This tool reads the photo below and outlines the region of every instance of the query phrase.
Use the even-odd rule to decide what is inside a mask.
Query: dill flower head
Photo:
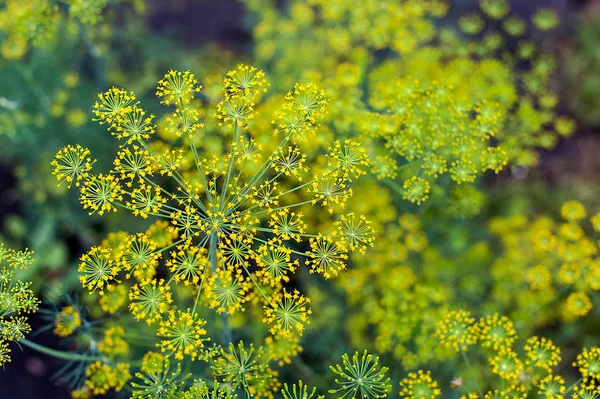
[[[497,353],[494,357],[489,359],[493,373],[499,375],[502,379],[510,381],[517,380],[523,369],[523,365],[518,356],[512,349],[505,347],[500,347]]]
[[[284,288],[282,298],[277,294],[271,299],[270,304],[265,307],[265,323],[274,324],[270,331],[274,335],[280,333],[285,336],[295,330],[300,336],[304,330],[305,324],[309,323],[308,315],[312,314],[312,310],[307,306],[310,304],[310,299],[303,297],[296,289],[292,292],[287,292]]]
[[[418,370],[416,373],[412,372],[400,382],[401,389],[400,394],[401,397],[409,399],[433,399],[439,397],[441,393],[441,391],[437,382],[431,378],[431,371],[424,372],[423,370]]]
[[[188,309],[185,313],[180,310],[176,311],[171,310],[165,318],[159,324],[158,335],[161,339],[160,347],[162,352],[172,353],[176,359],[183,360],[184,356],[189,356],[193,362],[198,356],[199,352],[204,346],[204,342],[211,339],[203,337],[208,333],[204,328],[206,321],[199,318]]]
[[[546,370],[550,373],[553,367],[555,367],[561,362],[560,350],[552,341],[544,337],[540,338],[536,336],[528,338],[524,347],[526,354],[525,366],[533,365]]]
[[[561,208],[561,215],[565,220],[575,222],[583,219],[587,216],[587,212],[585,208],[581,202],[577,201],[568,201],[563,204]]]
[[[402,198],[413,203],[417,203],[419,205],[427,199],[429,194],[430,188],[430,184],[424,179],[419,177],[413,176],[405,181],[403,184],[404,193]]]
[[[66,337],[72,335],[81,325],[81,317],[79,311],[72,306],[64,306],[61,310],[56,316],[54,323],[55,327],[53,332],[57,335],[61,337]]]
[[[471,317],[469,312],[462,310],[451,311],[446,315],[436,324],[435,335],[438,340],[445,346],[454,348],[457,351],[463,351],[467,350],[468,346],[475,344],[479,337],[478,330],[475,324],[475,318]]]
[[[134,317],[138,320],[144,320],[149,324],[159,321],[168,309],[173,300],[171,292],[171,287],[162,280],[147,280],[140,284],[137,284],[131,287],[129,294],[130,303],[129,308]]]
[[[594,399],[600,396],[600,390],[598,384],[596,380],[591,378],[583,378],[579,383],[574,386],[573,391],[571,398],[574,399]]]
[[[95,161],[91,159],[89,149],[82,147],[78,144],[74,146],[68,145],[57,152],[54,159],[51,163],[53,169],[52,173],[54,174],[59,182],[59,185],[66,181],[69,189],[74,182],[76,186],[79,186],[81,180],[89,177],[89,174]]]
[[[479,338],[482,347],[490,347],[495,350],[497,350],[503,346],[510,347],[517,338],[516,331],[511,320],[505,316],[501,316],[497,313],[481,318],[478,325]]]
[[[578,317],[582,317],[588,314],[592,307],[592,304],[589,298],[585,293],[581,292],[573,292],[568,296],[566,301],[564,305],[564,312],[566,318]]]
[[[188,71],[183,72],[171,70],[158,82],[158,86],[156,92],[156,96],[161,99],[161,103],[168,105],[182,103],[180,104],[187,105],[194,97],[195,93],[200,92],[202,88],[192,73]]]
[[[561,376],[549,374],[538,382],[538,394],[543,395],[545,399],[559,399],[563,398],[563,395],[566,390],[565,384],[565,380]]]
[[[119,355],[127,354],[129,348],[129,344],[123,338],[125,335],[125,331],[122,327],[118,326],[114,326],[106,329],[104,333],[104,337],[98,344],[98,349],[103,353],[107,355],[111,359]]]
[[[135,374],[136,381],[131,382],[132,392],[132,398],[141,399],[168,399],[173,398],[176,393],[182,388],[190,376],[182,372],[181,364],[177,363],[176,367],[172,369],[170,360],[165,357],[159,367],[144,370]]]
[[[591,349],[584,348],[582,352],[578,355],[576,360],[573,364],[573,367],[577,367],[581,375],[585,378],[600,378],[600,348],[596,347],[589,348]]]
[[[329,394],[338,394],[340,398],[350,397],[354,398],[359,396],[362,398],[385,398],[391,389],[390,380],[386,375],[388,368],[379,366],[379,357],[371,355],[365,350],[361,356],[356,351],[350,360],[347,354],[342,355],[342,365],[330,366],[331,371],[339,377],[334,380],[341,387],[329,390]]]
[[[129,288],[129,309],[135,318],[156,325],[165,335],[167,327],[174,327],[172,293],[180,289],[191,293],[193,303],[186,304],[177,328],[189,327],[184,321],[199,320],[199,305],[207,306],[219,312],[232,314],[244,310],[249,303],[260,303],[266,311],[265,319],[274,334],[293,331],[300,334],[308,322],[309,300],[296,291],[287,289],[291,276],[303,263],[326,278],[333,277],[345,268],[351,253],[364,254],[373,244],[375,232],[366,216],[345,208],[355,181],[367,173],[370,162],[364,147],[355,139],[333,140],[329,146],[308,153],[300,146],[315,136],[327,111],[328,99],[324,91],[314,84],[295,84],[272,114],[272,140],[268,143],[258,142],[257,106],[269,87],[264,73],[255,67],[239,65],[223,79],[220,101],[212,111],[196,99],[202,88],[191,72],[169,71],[158,83],[156,95],[170,111],[165,115],[157,117],[148,113],[133,93],[115,87],[101,94],[93,108],[94,120],[104,125],[120,144],[112,169],[106,173],[92,173],[90,160],[85,173],[73,174],[72,180],[79,182],[80,203],[92,213],[102,214],[125,211],[143,219],[157,219],[146,232],[115,236],[83,255],[79,270],[81,284],[91,292],[113,293],[116,304],[102,298],[104,308],[112,310],[122,307],[122,289],[112,288],[126,283]],[[327,209],[329,221],[324,229],[306,221],[304,215],[317,206]],[[196,356],[196,348],[192,344],[189,349],[169,348],[181,359],[181,353]],[[206,137],[218,143],[212,148]],[[85,150],[86,160],[92,156]]]
[[[221,378],[223,382],[231,384],[234,388],[241,388],[248,389],[250,385],[264,380],[269,378],[268,369],[268,362],[265,356],[264,348],[260,347],[256,350],[252,343],[247,350],[243,342],[241,341],[236,345],[230,343],[227,349],[221,347],[220,355],[213,360],[212,368],[215,376]]]
[[[110,250],[104,247],[93,247],[89,252],[85,254],[80,258],[81,262],[78,269],[80,274],[79,279],[83,287],[88,289],[92,293],[98,290],[100,295],[104,295],[104,288],[112,282],[116,281],[115,277],[121,269],[111,258],[111,254]]]
[[[131,377],[129,370],[129,365],[124,363],[118,363],[114,365],[110,365],[99,361],[95,361],[89,365],[85,373],[86,379],[85,384],[94,395],[104,395],[111,389],[117,392],[121,391]]]

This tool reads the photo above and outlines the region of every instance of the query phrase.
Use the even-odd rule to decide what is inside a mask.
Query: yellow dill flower
[[[577,263],[563,263],[559,269],[558,280],[563,284],[569,285],[577,283],[580,279],[582,270],[581,271],[581,266]]]
[[[292,315],[284,319],[265,317],[273,330],[301,331],[308,322],[308,298],[286,287],[301,262],[328,278],[345,269],[351,253],[363,254],[373,245],[374,231],[370,221],[358,212],[342,211],[353,194],[351,185],[366,173],[370,163],[366,149],[355,139],[334,140],[326,147],[327,138],[305,143],[312,149],[309,153],[297,143],[320,132],[328,101],[324,91],[313,84],[298,84],[286,94],[280,107],[274,112],[271,123],[261,124],[255,121],[259,103],[269,85],[263,72],[253,67],[241,65],[226,75],[213,119],[207,119],[203,101],[193,101],[201,86],[190,72],[169,71],[158,83],[156,94],[163,104],[174,108],[160,120],[160,137],[155,137],[157,126],[152,115],[144,110],[134,94],[115,88],[101,94],[93,110],[95,120],[105,125],[120,142],[113,169],[106,174],[90,175],[81,179],[80,198],[84,207],[92,213],[104,214],[121,208],[142,219],[159,218],[145,233],[111,235],[104,246],[93,249],[82,259],[80,281],[91,292],[120,284],[129,287],[129,309],[136,320],[169,323],[160,315],[173,310],[171,289],[183,301],[192,301],[190,317],[197,319],[201,305],[229,314],[245,310],[246,304],[263,302],[276,316],[280,311],[301,310],[300,322]],[[322,218],[312,220],[319,232],[311,232],[303,214],[311,204],[326,207],[331,215],[326,228],[321,229]],[[108,314],[123,306],[123,289],[110,288],[111,300],[102,298],[101,306]],[[277,141],[254,137],[255,128],[269,126]]]
[[[341,394],[340,398],[350,395],[360,394],[361,398],[382,398],[387,396],[391,389],[390,380],[386,375],[389,369],[385,366],[379,367],[379,357],[370,354],[365,350],[361,357],[357,351],[351,358],[346,354],[342,354],[342,361],[343,365],[330,366],[330,370],[338,376],[334,381],[341,387],[329,390],[329,394]]]
[[[554,345],[552,341],[543,337],[541,338],[534,336],[528,339],[524,347],[526,356],[525,365],[527,366],[532,365],[544,369],[549,373],[551,373],[552,368],[557,366],[561,362],[560,349]]]
[[[573,391],[571,398],[574,399],[581,399],[594,398],[600,395],[600,388],[597,383],[595,379],[589,378],[583,378],[583,380],[579,383],[574,386]]]
[[[561,214],[564,219],[568,221],[576,221],[584,219],[587,215],[587,212],[584,206],[578,201],[568,201],[563,204],[561,208]]]
[[[493,373],[499,375],[502,379],[510,381],[517,380],[523,369],[523,364],[519,359],[516,353],[511,349],[507,347],[500,347],[497,353],[494,357],[489,359],[490,364],[492,368]]]
[[[565,380],[559,375],[554,375],[550,374],[545,377],[541,379],[537,386],[539,390],[538,389],[538,394],[543,395],[545,399],[562,399],[564,394],[566,390],[565,385]]]
[[[512,322],[508,317],[499,315],[498,313],[494,313],[494,314],[481,318],[478,324],[479,339],[482,347],[487,348],[491,347],[492,349],[497,350],[502,347],[510,347],[517,338],[516,331]]]
[[[289,282],[290,279],[288,275],[294,272],[298,266],[298,260],[292,260],[292,250],[288,248],[277,246],[272,244],[279,242],[276,240],[260,246],[257,251],[252,251],[252,257],[258,266],[264,268],[257,272],[257,277],[262,278],[262,284],[274,286],[282,281]]]
[[[134,92],[126,92],[126,91],[113,87],[106,92],[98,94],[98,101],[96,101],[93,107],[93,113],[96,117],[92,120],[99,122],[101,124],[108,124],[110,128],[114,128],[118,122],[122,119],[122,115],[128,107],[133,106],[138,104]]]
[[[574,223],[565,223],[560,225],[559,230],[559,235],[567,240],[572,241],[577,241],[583,238],[585,234],[582,228],[578,225]]]
[[[310,251],[306,253],[307,257],[306,263],[310,268],[311,273],[321,273],[326,279],[337,275],[341,270],[345,269],[345,261],[348,259],[347,250],[340,241],[334,241],[334,239],[328,236],[319,235],[315,237],[311,237],[309,241],[310,245]]]
[[[408,200],[413,203],[417,203],[419,205],[427,199],[429,195],[430,188],[430,184],[424,179],[419,177],[413,176],[405,181],[403,184],[404,193],[403,195],[403,199]]]
[[[56,325],[53,331],[55,334],[61,337],[67,337],[73,334],[81,324],[81,317],[79,311],[72,306],[64,306],[61,310],[56,316],[54,324]]]
[[[153,277],[155,275],[158,262],[161,257],[161,252],[156,250],[157,248],[156,244],[144,233],[139,233],[128,237],[123,241],[118,249],[118,256],[116,260],[124,271],[126,272],[125,277],[128,279],[133,276],[139,281],[143,281]]]
[[[84,209],[90,209],[89,214],[91,215],[97,212],[100,216],[107,212],[116,212],[115,203],[123,200],[123,189],[118,179],[113,175],[106,175],[100,174],[98,175],[91,175],[88,179],[84,180],[80,188],[80,202]]]
[[[205,294],[209,302],[209,307],[214,308],[220,313],[224,313],[233,314],[238,311],[243,310],[243,304],[250,299],[249,293],[252,283],[243,274],[241,270],[230,267],[225,270],[219,269],[210,275],[206,282],[206,287]]]
[[[341,215],[339,220],[334,223],[336,229],[334,235],[339,237],[343,243],[343,246],[348,248],[352,251],[358,251],[364,254],[368,247],[372,247],[375,240],[375,230],[372,228],[371,223],[364,215],[356,215],[352,212],[345,215]]]
[[[158,372],[163,369],[163,366],[166,359],[161,353],[153,352],[147,352],[142,359],[142,364],[141,368],[142,372],[150,374],[154,374]]]
[[[278,333],[273,336],[266,336],[265,341],[266,349],[267,353],[272,360],[278,363],[281,367],[292,362],[292,358],[298,355],[302,351],[302,347],[299,344],[299,336],[291,334],[286,335]]]
[[[412,372],[400,382],[401,389],[400,394],[401,397],[409,399],[433,399],[441,395],[441,390],[437,382],[431,378],[431,371],[424,372],[423,370],[418,370],[416,373]]]
[[[182,282],[186,285],[192,284],[197,285],[204,274],[209,263],[206,249],[193,246],[187,240],[185,243],[180,245],[171,253],[170,258],[166,263],[166,265],[173,274],[173,279],[177,282]]]
[[[24,270],[33,264],[34,260],[33,258],[34,252],[26,248],[25,250],[21,250],[17,251],[13,250],[9,250],[6,254],[4,261],[5,260],[9,267],[16,269]]]
[[[341,172],[344,179],[351,181],[362,175],[366,175],[366,169],[370,163],[366,150],[356,141],[351,139],[347,139],[342,142],[338,140],[334,142],[334,145],[328,148],[327,156],[328,160],[327,165]]]
[[[308,318],[312,311],[308,306],[310,303],[310,299],[303,296],[296,290],[292,292],[287,292],[284,288],[282,297],[278,293],[273,296],[268,303],[264,304],[264,323],[273,324],[270,331],[273,335],[280,334],[284,336],[288,336],[294,330],[301,336],[306,325],[310,322]]]
[[[482,17],[478,14],[472,14],[468,15],[464,15],[460,17],[459,22],[459,26],[462,31],[467,34],[471,35],[475,35],[481,32],[484,27],[485,23]]]
[[[530,286],[532,290],[546,290],[552,288],[552,276],[549,270],[546,266],[540,264],[533,267],[526,271],[526,279]]]
[[[60,185],[64,182],[66,182],[69,189],[74,182],[78,188],[81,180],[88,178],[93,165],[96,161],[91,158],[89,149],[82,147],[78,144],[74,146],[68,145],[57,152],[51,164],[53,169],[51,174],[55,175]]]
[[[118,326],[114,326],[107,329],[104,333],[104,337],[98,344],[98,348],[102,353],[106,354],[109,358],[113,358],[119,355],[127,354],[129,345],[123,338],[125,335],[125,331],[122,327]]]
[[[581,292],[573,292],[568,296],[564,305],[564,310],[567,317],[582,317],[588,314],[592,307],[592,304],[589,298],[585,293]]]
[[[475,323],[475,318],[471,317],[469,312],[462,310],[448,312],[436,325],[435,334],[436,338],[445,346],[454,348],[457,351],[465,351],[470,345],[474,345],[480,336]]]
[[[173,300],[170,292],[171,288],[163,279],[158,280],[151,280],[132,286],[129,295],[130,303],[129,308],[134,317],[138,320],[145,320],[149,324],[159,321],[168,309]]]
[[[117,281],[115,278],[120,270],[119,266],[115,264],[111,258],[111,251],[105,247],[94,247],[80,258],[81,262],[78,269],[80,274],[79,279],[83,287],[89,290],[91,294],[99,289],[99,295],[104,295],[104,288],[112,283]]]
[[[275,151],[271,166],[276,172],[281,173],[287,176],[295,176],[299,181],[303,180],[303,174],[308,172],[308,168],[305,166],[307,157],[297,146],[288,146],[287,148],[277,147]]]
[[[170,310],[167,317],[160,321],[157,336],[161,338],[161,343],[156,345],[161,347],[161,351],[173,354],[176,359],[183,360],[184,356],[189,356],[193,362],[199,355],[199,350],[204,347],[204,342],[211,339],[203,337],[208,333],[204,328],[206,321],[201,319],[195,314],[188,310],[184,312],[180,310],[176,311]]]
[[[303,141],[310,135],[315,134],[320,120],[324,116],[326,107],[328,101],[324,91],[313,84],[296,84],[293,89],[286,94],[285,101],[281,110],[276,112],[274,123],[276,127],[273,134],[277,135],[282,132],[289,132],[296,141]]]
[[[600,377],[600,348],[596,347],[589,348],[591,349],[584,348],[582,352],[578,355],[576,360],[573,364],[573,367],[577,367],[581,375],[585,378],[594,378],[596,379]]]
[[[109,314],[114,314],[121,309],[122,309],[127,301],[127,288],[122,284],[114,284],[112,285],[108,285],[104,295],[100,297],[99,303],[103,311]]]
[[[86,377],[85,383],[94,395],[105,395],[109,390],[114,389],[115,392],[120,392],[131,376],[128,365],[124,363],[117,363],[114,367],[99,361],[95,361],[89,365],[85,373]]]
[[[171,70],[158,82],[158,86],[156,92],[156,96],[161,99],[161,104],[171,105],[171,104],[175,105],[179,104],[186,105],[194,98],[195,94],[200,92],[202,87],[191,72],[187,71],[182,72]]]
[[[157,247],[161,248],[166,247],[174,243],[174,242],[178,237],[177,233],[170,229],[169,228],[170,226],[168,221],[164,220],[157,220],[147,229],[145,233],[151,241],[155,243]]]
[[[591,221],[594,231],[599,232],[600,232],[600,212],[591,217],[590,221]]]
[[[251,343],[247,351],[242,340],[236,345],[230,343],[227,349],[221,347],[219,356],[214,359],[212,367],[214,375],[222,380],[223,382],[231,384],[232,387],[248,389],[250,385],[271,378],[267,372],[268,368],[268,362],[265,356],[264,348],[260,347],[256,350]]]

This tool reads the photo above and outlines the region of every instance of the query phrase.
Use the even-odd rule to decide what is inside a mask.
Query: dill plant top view
[[[276,399],[375,398],[439,399],[600,399],[600,214],[597,152],[600,147],[589,94],[594,86],[593,53],[600,38],[593,26],[600,18],[600,9],[594,2],[402,0],[169,1],[151,0],[0,0],[0,366],[0,398]],[[586,71],[576,80],[573,71]]]

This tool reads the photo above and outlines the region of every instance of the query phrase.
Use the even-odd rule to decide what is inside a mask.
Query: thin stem
[[[217,245],[218,237],[216,233],[212,233],[210,237],[209,250],[208,256],[210,260],[212,273],[216,273],[217,267]],[[232,342],[232,336],[227,313],[221,313],[221,318],[223,325],[223,345],[225,346]]]
[[[565,395],[565,396],[572,391],[575,387],[576,386],[582,381],[582,378],[579,378],[577,381],[567,388],[563,395]]]
[[[477,389],[481,398],[483,398],[484,397],[482,388],[480,384],[476,374],[470,363],[465,351],[461,349],[461,354],[464,360],[467,367],[473,378],[473,379],[477,386]]]
[[[231,157],[230,157],[228,169],[225,181],[222,187],[219,208],[219,210],[222,210],[227,192],[228,192],[228,187],[233,166],[235,162],[235,156],[237,149],[231,152]],[[237,146],[239,135],[239,128],[237,120],[236,120],[234,128],[234,142]]]
[[[103,361],[107,359],[103,356],[93,356],[76,353],[67,352],[53,349],[44,346],[33,342],[26,339],[22,339],[18,342],[26,346],[39,352],[53,357],[65,360],[76,361]]]

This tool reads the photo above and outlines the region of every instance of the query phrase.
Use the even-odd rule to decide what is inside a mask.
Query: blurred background
[[[121,217],[91,217],[78,205],[76,196],[64,194],[66,187],[57,187],[48,165],[58,148],[76,142],[92,148],[100,164],[108,164],[116,144],[101,127],[90,123],[92,105],[97,93],[113,85],[124,87],[143,96],[153,95],[156,80],[170,69],[190,70],[200,77],[204,71],[229,70],[240,62],[252,63],[264,50],[254,28],[267,16],[259,14],[260,1],[210,0],[137,0],[109,2],[100,14],[85,10],[74,23],[58,20],[42,20],[39,25],[53,26],[48,46],[25,48],[19,43],[6,46],[0,59],[0,240],[13,248],[28,247],[36,251],[36,264],[29,271],[39,291],[52,287],[71,287],[77,283],[75,271],[78,257],[108,232],[134,225],[139,221]],[[559,99],[558,112],[576,121],[576,130],[568,139],[558,138],[545,148],[538,148],[539,159],[536,166],[517,163],[496,176],[486,177],[485,183],[497,195],[487,210],[506,206],[504,200],[525,192],[534,204],[552,202],[555,207],[570,196],[593,202],[599,191],[600,151],[600,0],[512,0],[511,13],[528,20],[541,6],[554,9],[561,18],[561,26],[549,37],[533,38],[557,57],[557,65],[551,84]],[[69,390],[55,384],[51,377],[60,370],[60,362],[24,348],[13,350],[12,364],[0,373],[0,399],[70,399]],[[478,9],[477,0],[454,0],[449,11],[439,24],[456,25],[460,16]],[[56,336],[45,332],[31,338],[52,347],[61,346]],[[48,322],[35,315],[31,323],[35,332]],[[287,0],[278,0],[274,6],[283,12],[290,6]],[[41,29],[31,34],[41,41],[49,29]],[[0,1],[0,12],[7,12],[11,2]],[[7,44],[11,33],[5,28],[0,36]],[[311,59],[296,59],[300,69]],[[9,26],[5,15],[0,21],[0,28]],[[516,47],[518,43],[508,40],[503,46]],[[27,9],[28,0],[16,6]],[[100,15],[103,21],[89,21]],[[264,65],[269,74],[269,62]]]

